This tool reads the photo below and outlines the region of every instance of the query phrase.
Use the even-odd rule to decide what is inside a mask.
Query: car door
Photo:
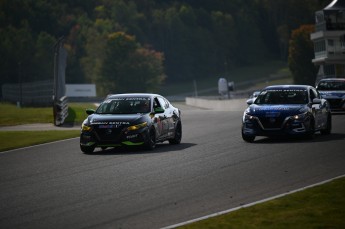
[[[318,103],[314,104],[313,101],[316,97],[316,99],[320,99],[319,95],[318,94],[315,89],[309,89],[310,97],[312,104],[312,108],[314,115],[315,121],[315,125],[316,129],[319,129],[323,127],[324,123],[324,119],[323,108],[324,104],[320,103]]]
[[[159,108],[163,109],[165,111],[162,113],[155,113],[155,121],[157,125],[157,136],[156,136],[158,140],[166,138],[166,137],[168,133],[169,125],[167,111],[165,107],[166,104],[165,103],[164,99],[160,97],[156,97],[154,100],[154,109]]]
[[[326,99],[323,99],[320,93],[315,89],[313,89],[314,93],[315,93],[317,98],[321,100],[320,109],[320,119],[319,119],[321,123],[320,125],[324,128],[328,125],[328,121],[329,109],[329,105]]]
[[[168,130],[168,134],[167,132],[168,137],[174,136],[175,132],[175,128],[176,122],[174,115],[174,111],[175,111],[173,107],[169,102],[168,100],[164,98],[165,104],[166,113],[167,117],[168,125],[169,125]]]

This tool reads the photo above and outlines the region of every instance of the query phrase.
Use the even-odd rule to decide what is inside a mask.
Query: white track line
[[[10,153],[10,152],[22,150],[28,149],[40,146],[52,144],[56,143],[61,142],[67,141],[79,138],[80,137],[73,137],[75,138],[71,138],[60,140],[44,143],[41,143],[30,146],[23,147],[10,150],[0,152],[0,154]]]

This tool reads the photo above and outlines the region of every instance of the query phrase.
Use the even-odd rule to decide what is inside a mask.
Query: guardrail
[[[2,87],[2,97],[3,101],[9,102],[16,103],[20,106],[51,106],[52,102],[53,84],[53,80],[49,80],[45,81],[40,81],[17,84],[4,84]]]
[[[54,125],[59,126],[63,124],[68,115],[68,100],[66,96],[63,97],[57,100],[54,100],[53,108],[54,120]]]

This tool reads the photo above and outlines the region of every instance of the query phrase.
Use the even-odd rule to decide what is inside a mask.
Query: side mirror
[[[254,103],[254,99],[250,98],[252,99],[249,99],[246,101],[247,105],[250,105]]]
[[[160,107],[156,107],[155,109],[154,107],[154,112],[157,113],[164,113],[164,109]]]
[[[86,109],[86,114],[90,115],[95,113],[95,110],[91,109]]]
[[[321,104],[321,99],[317,98],[314,98],[312,102],[314,104]]]

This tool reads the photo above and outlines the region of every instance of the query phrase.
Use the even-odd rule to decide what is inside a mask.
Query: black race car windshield
[[[146,97],[129,97],[127,98],[114,98],[105,100],[104,102],[100,104],[95,113],[100,114],[132,114],[143,113],[147,113],[151,112],[151,99]]]
[[[263,90],[255,101],[255,104],[304,104],[308,103],[308,98],[307,91],[303,89],[275,89],[271,90]]]
[[[345,90],[345,81],[321,81],[318,85],[318,90],[328,91],[341,90]]]

